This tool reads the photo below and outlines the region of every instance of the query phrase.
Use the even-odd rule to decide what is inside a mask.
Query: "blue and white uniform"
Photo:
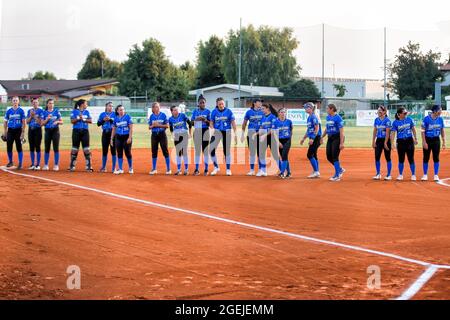
[[[334,115],[328,115],[326,118],[326,134],[328,135],[327,146],[327,160],[333,165],[335,169],[335,173],[333,178],[338,178],[343,174],[343,170],[340,164],[339,155],[340,157],[340,131],[344,126],[343,120],[340,115],[336,114]]]
[[[428,167],[430,159],[431,153],[433,154],[434,170],[434,174],[438,177],[440,166],[440,161],[441,139],[442,130],[446,127],[442,117],[437,117],[434,119],[430,114],[424,118],[422,125],[422,131],[424,132],[425,138],[428,148],[423,150],[423,167],[424,175],[428,175]]]
[[[133,165],[132,156],[131,152],[132,144],[128,144],[128,140],[130,136],[130,128],[133,124],[132,117],[128,114],[124,114],[123,116],[115,115],[112,126],[115,128],[115,137],[116,141],[115,142],[117,151],[118,165],[121,172],[123,169],[123,156],[124,152],[127,159],[130,172],[133,172]]]
[[[231,134],[232,124],[235,119],[233,112],[228,108],[224,108],[222,111],[217,108],[212,111],[211,116],[211,120],[215,129],[214,134],[211,139],[211,158],[215,168],[219,167],[217,162],[216,151],[218,145],[222,140],[223,150],[226,161],[226,167],[229,171],[231,167]]]
[[[59,124],[57,124],[61,119],[61,114],[57,108],[54,108],[52,111],[44,110],[43,115],[43,119],[46,120],[51,117],[45,125],[45,132],[44,143],[45,147],[44,154],[44,166],[48,167],[50,156],[50,150],[53,143],[54,159],[54,165],[59,167],[59,149],[60,137]]]
[[[185,172],[187,173],[188,169],[188,142],[189,138],[188,133],[188,126],[190,126],[190,122],[187,116],[183,113],[179,113],[176,118],[173,116],[169,118],[169,123],[170,131],[173,132],[174,140],[177,156],[176,161],[177,159],[177,169],[179,173],[181,169],[181,159],[184,159]]]
[[[244,118],[248,123],[247,143],[249,148],[250,168],[252,172],[254,172],[256,159],[257,154],[259,158],[259,135],[257,134],[261,125],[261,121],[264,115],[264,113],[259,109],[251,108],[246,111]],[[259,160],[259,167],[262,166]]]
[[[151,130],[152,134],[151,135],[152,157],[152,171],[156,171],[158,152],[159,145],[160,145],[165,159],[167,172],[171,171],[170,170],[170,160],[168,148],[168,144],[166,132],[166,128],[153,127]],[[150,126],[155,124],[164,125],[168,125],[168,120],[166,114],[162,112],[158,114],[152,113],[149,118],[148,123]]]
[[[12,164],[13,158],[13,146],[15,142],[18,157],[19,167],[22,168],[23,158],[23,153],[21,137],[22,136],[23,122],[26,118],[24,111],[19,105],[17,109],[11,108],[6,111],[5,115],[4,120],[7,124],[7,152],[9,164]]]
[[[416,169],[414,157],[415,149],[415,144],[413,138],[413,129],[415,125],[414,121],[410,117],[406,117],[402,120],[395,120],[392,124],[391,132],[397,132],[397,146],[399,159],[399,163],[398,167],[400,175],[403,175],[405,156],[405,154],[408,158],[412,175],[415,176],[415,171]]]
[[[30,119],[28,126],[29,127],[28,132],[28,138],[30,155],[31,163],[31,169],[40,168],[41,156],[42,130],[42,125],[41,121],[43,120],[44,111],[40,108],[36,108],[32,107],[34,108],[28,110],[27,115],[27,119]],[[31,113],[34,112],[34,115]]]

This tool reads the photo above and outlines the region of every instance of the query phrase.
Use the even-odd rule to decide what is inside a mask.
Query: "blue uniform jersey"
[[[23,128],[22,127],[22,121],[26,118],[24,110],[20,107],[19,107],[15,110],[12,108],[8,109],[6,112],[4,119],[7,123],[8,128],[13,129]]]
[[[43,114],[43,118],[44,120],[48,119],[49,115],[51,115],[51,119],[49,120],[45,126],[46,129],[52,129],[58,127],[58,124],[55,124],[55,121],[57,121],[61,120],[61,114],[58,109],[53,109],[53,111],[51,112],[47,110],[44,110]]]
[[[262,118],[263,118],[264,114],[261,110],[256,110],[252,108],[246,112],[246,113],[243,119],[248,121],[248,130],[253,130],[258,131],[260,127]]]
[[[317,136],[321,136],[322,135],[321,124],[318,118],[315,114],[312,114],[308,116],[307,123],[307,137],[311,139],[315,139]],[[316,135],[315,133],[315,128],[317,124],[320,127]]]
[[[32,111],[34,111],[35,116],[31,117],[31,120],[29,124],[28,124],[30,128],[34,129],[37,128],[41,128],[41,126],[40,121],[43,120],[43,115],[44,111],[42,109],[38,108],[37,109],[31,108],[33,109],[28,110],[27,114],[27,118],[29,118],[31,114]]]
[[[116,116],[115,112],[104,112],[100,114],[97,124],[102,127],[102,130],[105,131],[111,131],[114,121],[114,119]],[[111,119],[108,121],[103,120],[107,117],[108,117]]]
[[[185,114],[183,113],[179,113],[177,117],[173,117],[173,116],[169,118],[169,125],[171,130],[175,133],[183,133],[188,131],[188,124],[189,120]]]
[[[88,128],[88,123],[86,122],[85,121],[92,118],[91,117],[90,114],[88,110],[84,110],[82,113],[80,110],[76,109],[74,109],[71,114],[71,120],[75,119],[79,119],[80,115],[81,115],[84,121],[77,121],[74,125],[73,123],[73,129],[83,129],[87,130]]]
[[[425,134],[426,137],[431,138],[440,137],[442,128],[445,128],[444,122],[441,116],[435,119],[433,119],[430,114],[429,116],[425,117],[422,124],[422,129],[424,130]]]
[[[286,118],[283,122],[279,119],[277,119],[274,124],[274,129],[277,130],[278,130],[278,135],[279,139],[290,139],[292,135],[293,129],[293,124],[291,120],[287,119]]]
[[[163,113],[161,112],[157,115],[153,113],[152,113],[148,121],[148,124],[151,125],[157,123],[161,125],[165,125],[168,124],[168,120],[166,115]],[[166,128],[152,128],[152,133],[156,133],[165,132]]]
[[[379,140],[380,139],[386,138],[386,129],[391,129],[392,125],[391,120],[387,117],[386,117],[383,119],[382,119],[378,117],[374,120],[374,128],[376,128],[377,132],[376,136]]]
[[[197,118],[201,118],[205,120],[210,121],[211,119],[211,112],[209,109],[205,109],[203,110],[199,108],[198,108],[194,110],[192,116],[191,121],[194,122],[194,128],[199,129],[203,128],[207,128],[209,127],[209,123],[204,121],[196,121]]]
[[[340,129],[344,127],[343,119],[337,114],[333,116],[329,115],[328,115],[326,119],[326,128],[327,132],[326,132],[328,136],[332,136],[340,134]]]
[[[397,139],[403,140],[404,139],[412,138],[413,135],[412,130],[415,126],[414,121],[410,118],[408,117],[403,120],[395,120],[392,125],[392,129],[391,129],[393,132],[397,132]]]
[[[117,115],[116,114],[113,121],[113,125],[116,129],[116,135],[122,136],[129,135],[130,131],[130,127],[133,123],[131,116],[129,114],[125,114],[121,117]]]
[[[233,113],[230,109],[226,108],[225,109],[221,111],[217,108],[211,113],[211,121],[213,121],[214,125],[214,129],[216,129],[222,131],[226,131],[231,129],[231,122],[235,120],[234,114]]]
[[[261,118],[260,131],[263,133],[270,133],[271,130],[274,129],[276,120],[277,120],[277,117],[271,113],[268,115],[264,115],[262,119]]]

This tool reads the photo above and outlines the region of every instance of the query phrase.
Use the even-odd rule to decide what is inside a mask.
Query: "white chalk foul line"
[[[450,184],[446,183],[446,181],[450,181],[450,178],[446,178],[448,179],[442,179],[437,182],[438,184],[446,187],[450,187]]]
[[[415,296],[432,277],[439,269],[436,265],[430,265],[425,271],[404,293],[399,297],[395,300],[409,300]]]
[[[386,257],[402,261],[427,267],[428,268],[433,267],[437,269],[450,269],[450,265],[438,265],[415,259],[408,258],[385,252],[337,242],[315,238],[298,234],[242,222],[195,211],[184,209],[149,201],[135,198],[110,192],[84,186],[37,176],[19,173],[0,168],[3,171],[13,175],[54,183],[80,189],[94,192],[116,198],[126,200],[173,211],[180,212],[213,220],[271,233],[290,237],[302,240],[333,246],[355,251]]]

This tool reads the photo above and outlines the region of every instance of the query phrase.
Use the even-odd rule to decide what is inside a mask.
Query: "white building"
[[[7,93],[5,89],[1,84],[0,87],[0,102],[3,103],[7,103]]]
[[[447,106],[447,110],[450,110],[450,96],[446,96],[445,98]]]
[[[190,95],[194,95],[198,98],[201,94],[206,98],[208,108],[214,108],[216,99],[220,97],[224,99],[226,107],[238,107],[237,102],[239,95],[239,86],[235,84],[222,84],[220,85],[204,88],[193,90],[189,92]],[[284,95],[279,89],[274,87],[270,87],[252,86],[242,85],[241,88],[241,95],[240,95],[243,100],[240,104],[245,105],[245,100],[253,98],[266,97],[283,97]]]

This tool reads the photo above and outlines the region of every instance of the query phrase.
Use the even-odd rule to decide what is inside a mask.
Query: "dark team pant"
[[[430,159],[431,153],[433,154],[434,170],[435,175],[438,175],[439,171],[440,153],[441,148],[441,144],[440,137],[434,137],[432,138],[426,137],[426,141],[428,145],[428,149],[423,149],[423,170],[425,175],[427,175],[428,171],[428,166]]]
[[[129,167],[129,169],[132,169],[132,155],[131,151],[132,147],[132,144],[128,144],[127,141],[129,137],[129,135],[117,135],[117,133],[114,139],[115,141],[115,146],[117,150],[117,155],[119,167],[120,170],[123,170],[123,156],[124,152],[127,159]]]
[[[388,141],[387,145],[389,149],[388,150],[384,148],[385,142],[385,138],[377,138],[375,144],[375,161],[376,171],[377,175],[379,175],[381,171],[381,157],[384,151],[384,155],[387,163],[387,176],[391,175],[392,164],[391,157],[391,141]]]
[[[177,168],[179,172],[181,169],[181,159],[183,158],[186,171],[188,168],[189,161],[188,157],[189,155],[188,151],[188,147],[189,137],[188,132],[183,132],[181,133],[174,133],[174,143],[176,151],[176,154]]]
[[[397,145],[399,164],[399,172],[401,176],[403,173],[404,168],[405,156],[407,156],[410,166],[412,174],[415,175],[415,161],[414,159],[415,147],[413,138],[410,138],[406,139],[397,139]]]
[[[102,139],[102,169],[103,171],[106,167],[108,155],[108,153],[109,149],[112,157],[112,169],[114,172],[116,165],[116,137],[113,138],[113,142],[111,146],[111,136],[112,132],[110,131],[103,131],[101,141]]]
[[[19,165],[23,164],[22,163],[23,151],[21,139],[22,129],[20,128],[14,129],[8,128],[7,135],[7,150],[8,158],[10,163],[12,162],[13,152],[13,146],[15,142],[15,144],[19,159]]]
[[[342,172],[343,170],[340,164],[339,158],[340,154],[340,135],[338,134],[334,134],[336,135],[328,136],[327,146],[326,147],[327,160],[333,165],[335,169],[335,173],[334,177],[338,177]]]
[[[28,135],[29,147],[31,162],[32,166],[37,165],[35,166],[40,166],[41,154],[42,132],[42,128],[31,128],[31,126],[28,130]],[[37,156],[36,158],[34,157]]]
[[[308,158],[310,162],[314,172],[319,172],[318,150],[320,146],[321,137],[318,135],[313,139],[313,144],[309,146],[307,154],[307,158]]]
[[[222,142],[223,152],[225,157],[227,170],[230,169],[231,165],[231,132],[230,130],[226,131],[214,130],[214,134],[211,138],[210,146],[211,154],[211,158],[215,167],[218,168],[218,164],[216,154],[216,150],[220,142]]]
[[[79,149],[81,144],[84,154],[86,161],[86,169],[92,169],[91,161],[90,142],[89,129],[73,129],[72,136],[72,145],[71,160],[70,167],[73,168],[75,167]]]
[[[203,152],[204,157],[205,171],[209,170],[208,169],[208,151],[207,149],[209,145],[210,139],[210,135],[209,128],[196,128],[194,131],[194,142],[195,156],[194,160],[196,168],[196,170],[198,170],[200,161],[201,153]]]
[[[247,143],[249,150],[249,157],[251,170],[254,170],[256,159],[257,154],[259,160],[260,141],[260,137],[257,131],[253,129],[249,129],[248,132],[247,139]],[[259,167],[261,167],[261,163],[262,162],[258,161],[259,165]]]
[[[291,138],[287,138],[289,139],[279,139],[280,144],[279,148],[279,152],[281,156],[281,160],[279,165],[281,174],[284,174],[288,167],[289,161],[288,156],[289,158],[289,153],[291,146]]]
[[[54,163],[55,165],[59,165],[59,154],[60,134],[59,127],[54,127],[56,128],[46,128],[45,130],[44,143],[44,150],[45,154],[44,156],[45,160],[44,161],[45,165],[48,165],[49,161],[49,156],[51,147],[53,146],[54,156]]]
[[[280,165],[279,161],[278,148],[279,150],[278,142],[272,134],[269,134],[263,139],[260,138],[259,145],[259,152],[258,154],[260,162],[260,165],[263,171],[266,170],[267,166],[267,149],[270,148],[272,159],[276,162],[279,167]]]
[[[156,170],[156,165],[158,154],[158,149],[160,145],[164,158],[165,158],[167,171],[171,170],[170,169],[170,160],[168,148],[168,140],[165,131],[156,133],[152,132],[151,138],[152,158],[152,165],[153,170]]]

